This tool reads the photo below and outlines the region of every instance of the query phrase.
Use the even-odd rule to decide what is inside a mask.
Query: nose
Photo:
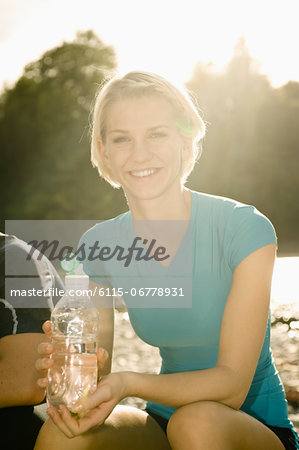
[[[133,162],[140,164],[151,160],[152,156],[152,152],[150,150],[148,145],[143,140],[141,141],[135,141],[132,147],[131,157]]]

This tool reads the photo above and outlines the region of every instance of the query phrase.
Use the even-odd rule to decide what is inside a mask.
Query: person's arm
[[[252,253],[241,262],[235,270],[232,285],[224,312],[222,321],[220,337],[218,361],[214,368],[194,372],[165,375],[147,375],[135,373],[124,374],[126,389],[125,396],[136,396],[151,401],[177,408],[186,404],[203,400],[210,400],[223,403],[235,409],[239,409],[245,400],[254,375],[266,332],[270,298],[272,275],[276,250],[276,244],[269,244]]]
[[[40,403],[44,398],[44,392],[36,386],[37,379],[42,375],[35,370],[35,362],[38,357],[37,348],[40,343],[45,340],[45,336],[41,333],[22,333],[18,334],[5,336],[0,339],[0,408],[13,406],[32,405]]]
[[[88,414],[79,421],[73,419],[67,409],[62,407],[61,414],[53,410],[49,413],[56,424],[67,436],[71,437],[82,433],[95,426],[104,422],[118,402],[129,395],[177,408],[187,404],[206,400],[219,402],[238,410],[246,398],[254,375],[266,332],[270,298],[272,276],[277,244],[269,244],[255,251],[245,258],[235,269],[231,288],[223,315],[220,338],[218,360],[214,368],[190,372],[156,375],[128,372],[112,373],[103,378],[99,384],[96,392],[78,405],[77,411],[81,413],[85,410],[93,408]]]

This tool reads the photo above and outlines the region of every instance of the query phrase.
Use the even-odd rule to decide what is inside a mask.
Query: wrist
[[[123,393],[122,398],[130,397],[132,396],[136,396],[136,379],[138,375],[137,373],[126,371],[128,372],[121,372],[122,383],[123,389]]]

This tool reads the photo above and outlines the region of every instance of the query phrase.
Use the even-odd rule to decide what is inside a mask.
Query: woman
[[[63,406],[59,411],[49,407],[50,420],[44,425],[35,449],[61,448],[68,449],[208,449],[295,449],[296,445],[292,424],[287,417],[287,407],[283,387],[273,364],[269,347],[269,304],[272,274],[276,251],[276,236],[272,224],[253,207],[232,200],[191,191],[183,186],[198,156],[199,143],[204,135],[204,124],[190,100],[180,91],[160,76],[143,72],[131,72],[123,77],[111,80],[101,91],[95,104],[92,141],[92,161],[104,178],[115,187],[122,186],[130,211],[114,219],[97,225],[85,233],[80,242],[88,248],[105,236],[109,245],[128,242],[129,237],[140,237],[141,248],[135,252],[130,265],[124,266],[121,256],[116,260],[106,258],[84,261],[85,272],[90,276],[92,289],[99,285],[121,288],[134,329],[141,338],[160,348],[162,363],[161,375],[154,375],[125,372],[108,374],[101,378],[96,392],[77,408],[79,412],[90,411],[78,421]],[[171,280],[171,294],[183,283],[182,299],[171,297],[162,282],[162,295],[150,298],[138,296],[138,301],[145,300],[141,307],[134,302],[132,285],[121,286],[120,280],[134,280],[135,288],[153,286],[159,280]],[[111,309],[105,307],[101,312],[107,326],[101,329],[101,346],[112,352]],[[126,396],[136,396],[148,401],[146,411],[116,405]],[[40,351],[45,357],[38,362],[38,367],[46,369],[52,363],[46,356],[53,348],[41,346]],[[150,262],[141,261],[142,250],[149,250]],[[40,380],[40,386],[45,387],[47,380]],[[105,358],[103,353],[99,360],[102,365]]]

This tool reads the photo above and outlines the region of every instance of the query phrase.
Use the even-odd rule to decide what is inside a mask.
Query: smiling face
[[[182,161],[187,155],[187,147],[177,127],[172,107],[167,101],[156,96],[145,96],[125,99],[114,102],[109,108],[107,116],[106,139],[104,143],[99,143],[99,151],[113,178],[122,186],[129,201],[131,198],[148,199],[163,195],[167,191],[177,193],[180,188]]]

